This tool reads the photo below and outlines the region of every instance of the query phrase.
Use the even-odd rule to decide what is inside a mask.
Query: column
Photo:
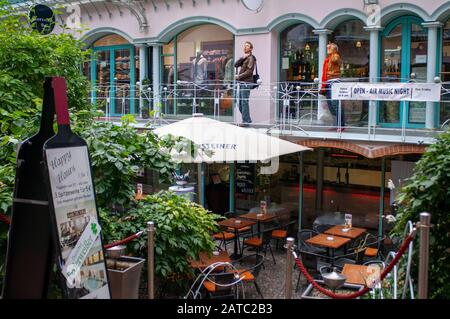
[[[161,79],[160,81],[161,61],[161,44],[153,44],[152,53],[153,51],[153,63],[152,67],[153,87],[152,86],[153,94],[153,108],[156,112],[156,116],[158,117],[160,116],[161,108],[160,89],[160,85]]]
[[[378,236],[380,240],[381,239],[383,235],[383,223],[384,205],[384,201],[385,181],[386,163],[386,159],[384,156],[382,159],[381,169],[380,196],[379,218]]]
[[[313,33],[318,35],[319,37],[319,44],[318,65],[318,76],[319,80],[321,80],[323,71],[323,64],[327,55],[327,51],[326,47],[327,45],[328,35],[332,33],[332,31],[327,29],[316,29],[318,30],[313,30]]]
[[[229,164],[229,211],[232,213],[236,212],[235,211],[235,162],[233,162]]]
[[[317,148],[317,157],[318,155],[316,166],[316,209],[318,210],[322,210],[323,206],[323,175],[324,171],[323,167],[324,155],[324,150],[323,148],[319,148],[318,150]]]
[[[427,22],[422,24],[422,26],[428,29],[428,36],[427,59],[427,83],[433,83],[436,76],[437,68],[437,54],[438,28],[442,27],[442,23],[438,22]],[[433,102],[426,102],[426,108],[425,127],[428,129],[433,129],[436,127],[435,118],[435,112],[436,104]]]
[[[378,82],[379,66],[379,34],[383,28],[379,26],[368,26],[363,28],[370,33],[370,50],[369,73],[369,81],[372,83]],[[368,124],[369,128],[376,126],[377,106],[377,101],[369,101],[369,107]]]
[[[140,85],[135,89],[139,89],[139,110],[140,110],[139,114],[142,119],[142,113],[144,106],[144,100],[142,95],[143,81],[145,79],[148,77],[147,72],[148,68],[147,49],[147,45],[145,44],[137,44],[139,45],[135,45],[139,48],[139,81]]]

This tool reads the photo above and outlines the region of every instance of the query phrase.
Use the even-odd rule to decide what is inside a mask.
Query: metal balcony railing
[[[283,82],[263,84],[250,92],[250,107],[253,112],[257,108],[266,113],[266,117],[251,124],[255,127],[263,127],[270,131],[277,130],[282,134],[301,134],[305,135],[330,134],[342,139],[342,132],[359,135],[361,139],[370,140],[380,134],[392,137],[393,141],[407,142],[409,137],[418,141],[421,136],[431,137],[450,126],[450,82],[442,82],[441,100],[436,107],[439,111],[439,121],[436,129],[432,130],[424,128],[425,117],[418,120],[417,116],[424,113],[426,102],[362,101],[334,101],[336,108],[335,112],[330,112],[331,100],[320,94],[322,84],[317,79],[313,82]],[[215,119],[231,122],[236,122],[235,110],[239,109],[241,86],[240,82],[216,81],[197,83],[185,81],[177,81],[176,83],[162,84],[157,87],[150,85],[140,85],[138,81],[133,87],[129,85],[95,87],[91,94],[91,100],[101,105],[107,117],[124,115],[130,112],[131,101],[134,100],[134,113],[141,118],[148,118],[149,111],[153,111],[151,120],[164,118],[177,120],[195,113],[202,113]],[[347,78],[339,81],[358,82],[368,82],[368,78]],[[397,82],[405,80],[396,78],[379,78],[378,82]],[[421,82],[425,81],[413,78],[408,81]]]

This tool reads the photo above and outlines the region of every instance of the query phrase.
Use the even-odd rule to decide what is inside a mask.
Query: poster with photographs
[[[86,146],[75,147],[46,149],[47,164],[54,208],[62,261],[62,273],[65,278],[70,298],[109,299],[110,295],[108,284],[107,274],[100,234],[101,229],[97,219],[97,213],[87,148]]]

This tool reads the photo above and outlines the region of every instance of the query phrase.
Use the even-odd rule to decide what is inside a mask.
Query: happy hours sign
[[[82,201],[94,200],[94,194],[91,182],[91,176],[87,151],[85,147],[72,147],[68,148],[59,148],[46,150],[47,154],[49,173],[51,181],[52,192],[55,208],[72,204]]]

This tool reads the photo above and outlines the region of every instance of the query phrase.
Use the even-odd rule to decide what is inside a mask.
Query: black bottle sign
[[[109,299],[111,295],[104,252],[101,235],[101,231],[89,156],[87,145],[85,141],[71,131],[67,99],[67,91],[65,79],[61,77],[51,77],[52,88],[54,92],[54,102],[58,126],[58,133],[44,143],[43,147],[44,177],[47,187],[53,234],[55,240],[58,266],[65,297],[71,299]]]
[[[40,33],[45,35],[51,33],[54,28],[56,19],[53,11],[47,6],[40,4],[36,4],[38,5],[33,6],[29,14],[30,24],[32,29],[36,30]]]
[[[13,199],[11,223],[9,231],[7,252],[5,266],[5,276],[2,295],[3,299],[42,299],[47,298],[49,277],[53,262],[53,244],[51,234],[51,223],[47,191],[43,184],[44,179],[41,168],[42,158],[42,149],[45,142],[54,135],[53,124],[55,111],[51,85],[51,78],[46,78],[44,85],[44,94],[40,129],[36,134],[21,143],[17,153],[16,175]]]

